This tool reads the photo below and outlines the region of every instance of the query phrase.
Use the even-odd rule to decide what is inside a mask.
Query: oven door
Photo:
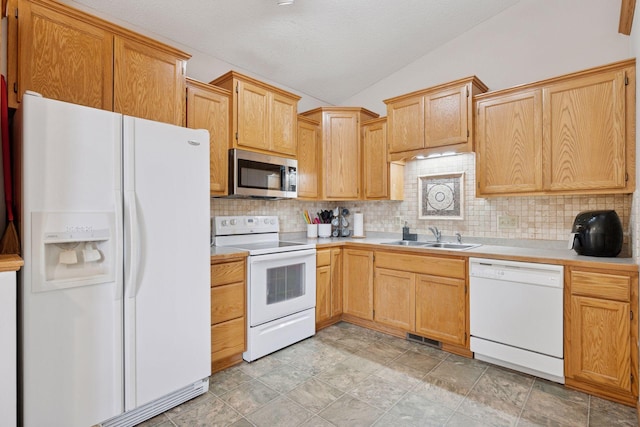
[[[311,308],[315,307],[316,293],[316,249],[294,251],[250,256],[248,270],[248,296],[249,326],[255,326]]]

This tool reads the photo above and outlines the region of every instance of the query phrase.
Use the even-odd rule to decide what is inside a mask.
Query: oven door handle
[[[294,251],[282,252],[269,254],[259,255],[254,255],[249,257],[250,261],[252,264],[268,262],[285,259],[289,260],[293,260],[297,259],[316,255],[316,249],[305,249],[307,250]]]

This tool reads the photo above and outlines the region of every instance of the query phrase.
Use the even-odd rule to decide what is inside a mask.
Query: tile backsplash
[[[321,209],[331,209],[337,206],[347,207],[352,212],[362,212],[364,216],[364,230],[374,232],[401,232],[402,225],[406,220],[414,233],[429,234],[428,227],[436,225],[447,237],[459,232],[464,236],[479,237],[548,240],[566,240],[576,214],[585,210],[614,209],[621,218],[625,234],[625,241],[629,240],[632,195],[550,196],[475,198],[475,155],[471,153],[446,157],[409,161],[405,167],[405,192],[403,201],[312,202],[296,200],[283,200],[275,201],[236,199],[211,199],[211,215],[279,215],[282,232],[301,232],[306,229],[302,213],[305,209],[314,214]],[[418,177],[425,175],[464,172],[464,214],[462,220],[418,219]],[[502,229],[498,228],[498,218],[504,215],[517,217],[516,228]]]

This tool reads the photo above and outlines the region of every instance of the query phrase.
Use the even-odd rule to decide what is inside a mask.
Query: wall
[[[342,105],[362,106],[385,116],[386,107],[382,100],[433,85],[472,75],[478,76],[491,90],[495,90],[535,81],[630,57],[628,37],[617,33],[621,1],[599,0],[523,0],[407,66],[360,93],[344,101]]]
[[[321,209],[331,209],[337,206],[347,207],[353,212],[364,212],[364,232],[401,232],[402,223],[407,220],[412,231],[424,235],[429,235],[429,226],[435,226],[442,230],[443,235],[452,236],[458,231],[466,237],[559,240],[567,240],[576,214],[584,210],[615,209],[620,216],[628,241],[632,195],[506,197],[475,198],[475,154],[463,154],[455,156],[411,161],[405,167],[405,197],[403,201],[313,202],[294,200],[269,201],[229,199],[213,199],[211,205],[211,215],[279,215],[282,232],[304,231],[306,226],[301,212],[306,209],[313,213]],[[462,220],[427,220],[418,218],[418,176],[448,173],[464,171],[464,215]],[[501,230],[496,223],[500,215],[518,216],[518,223],[515,229]]]

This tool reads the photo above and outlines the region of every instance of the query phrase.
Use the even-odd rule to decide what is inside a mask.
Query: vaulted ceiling
[[[104,16],[112,16],[141,28],[229,63],[266,79],[289,87],[327,103],[337,105],[452,39],[518,2],[513,0],[296,0],[293,5],[279,6],[275,0],[75,0],[75,2],[96,10]]]

